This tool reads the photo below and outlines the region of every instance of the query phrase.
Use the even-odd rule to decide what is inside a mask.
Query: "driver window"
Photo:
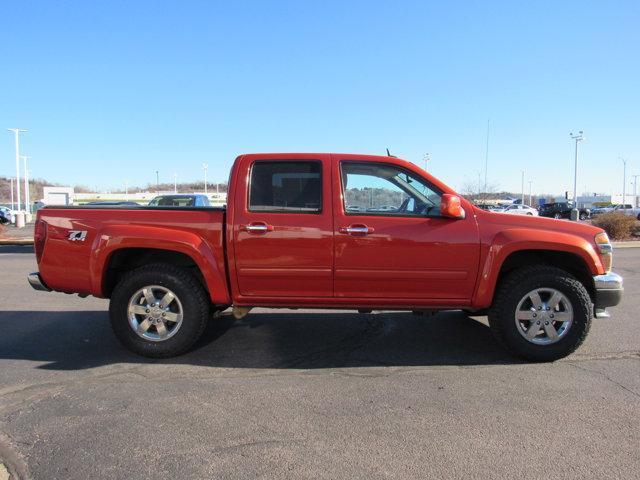
[[[437,191],[420,178],[396,166],[380,163],[341,162],[344,210],[347,214],[358,215],[438,216],[439,214],[441,193]]]

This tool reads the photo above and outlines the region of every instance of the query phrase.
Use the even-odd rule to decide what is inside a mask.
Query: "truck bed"
[[[43,222],[36,230],[36,253],[40,247],[40,275],[49,288],[59,291],[94,295],[100,297],[108,296],[109,285],[105,285],[105,278],[111,265],[111,255],[117,249],[127,248],[135,256],[135,249],[163,249],[163,243],[170,239],[171,249],[189,257],[198,262],[209,262],[221,272],[226,272],[224,251],[225,207],[187,207],[107,206],[92,205],[88,206],[73,206],[45,207],[38,212],[38,222]],[[45,237],[39,246],[38,232],[39,228]]]

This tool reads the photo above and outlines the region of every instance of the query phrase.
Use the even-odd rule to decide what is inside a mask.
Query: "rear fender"
[[[485,308],[491,305],[501,268],[507,258],[514,252],[526,250],[555,251],[574,254],[582,260],[590,273],[596,275],[605,273],[599,256],[591,243],[582,237],[566,233],[545,231],[522,228],[502,230],[492,240],[482,264],[475,295],[472,301],[472,305],[477,308]]]
[[[104,296],[103,284],[105,276],[105,271],[111,256],[117,250],[129,248],[143,248],[174,251],[184,254],[191,258],[199,268],[204,278],[212,302],[218,304],[228,304],[230,301],[224,273],[220,271],[212,249],[201,236],[190,232],[160,227],[133,225],[124,225],[120,226],[106,226],[94,240],[90,260],[90,269],[92,273],[92,291],[99,296]]]

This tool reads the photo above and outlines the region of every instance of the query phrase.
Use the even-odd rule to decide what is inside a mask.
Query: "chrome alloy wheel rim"
[[[182,305],[175,293],[164,287],[156,285],[150,285],[142,288],[133,294],[128,305],[128,318],[129,324],[136,334],[146,340],[157,342],[164,341],[175,335],[180,328],[183,320],[183,310]]]
[[[518,331],[527,341],[539,345],[547,345],[555,343],[562,339],[568,333],[573,321],[573,309],[570,301],[562,292],[552,288],[537,288],[524,295],[518,304],[515,314],[515,321]]]

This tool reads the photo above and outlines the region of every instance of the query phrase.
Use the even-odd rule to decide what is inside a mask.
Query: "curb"
[[[612,242],[612,246],[615,248],[639,248],[640,246],[640,241],[621,241],[619,242]]]
[[[0,246],[3,245],[33,245],[34,241],[33,239],[29,238],[2,238],[4,239],[0,239]]]

